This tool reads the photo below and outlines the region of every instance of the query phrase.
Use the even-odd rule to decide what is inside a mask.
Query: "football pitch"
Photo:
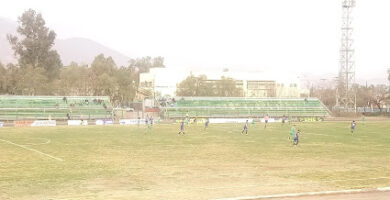
[[[211,124],[207,130],[200,124],[191,124],[185,127],[185,136],[178,136],[179,124],[166,124],[154,125],[151,131],[144,126],[99,126],[69,127],[65,126],[38,128],[0,128],[0,199],[189,199],[214,199],[241,196],[356,189],[367,189],[381,187],[390,187],[390,122],[369,122],[364,125],[358,122],[354,135],[350,131],[350,122],[314,122],[312,123],[295,123],[301,131],[300,144],[294,148],[288,138],[290,127],[288,123],[283,126],[279,123],[270,124],[266,129],[259,123],[249,126],[249,135],[240,135],[244,124]]]

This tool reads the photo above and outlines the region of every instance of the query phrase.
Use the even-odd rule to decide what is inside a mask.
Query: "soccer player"
[[[148,114],[145,119],[145,124],[148,125],[149,121],[148,123],[149,118]]]
[[[182,132],[183,136],[185,134],[184,129],[184,121],[183,119],[180,123],[180,130],[178,134],[179,136]]]
[[[351,133],[353,133],[355,129],[356,125],[356,122],[354,121],[352,121],[351,126]]]
[[[298,145],[299,141],[300,130],[299,130],[295,133],[294,142],[293,144],[296,146]]]
[[[188,125],[190,120],[188,112],[186,114],[186,125]]]
[[[205,122],[205,126],[204,129],[205,131],[208,127],[209,123],[209,118],[207,118]]]
[[[362,120],[364,126],[365,124],[366,118],[365,117],[365,113],[362,114]]]
[[[293,140],[295,136],[295,125],[293,125],[290,130],[290,134],[289,139],[290,141],[294,141]]]
[[[286,118],[285,114],[284,116],[283,114],[282,121],[282,126],[284,126]]]
[[[264,129],[265,127],[266,129],[267,125],[269,118],[268,114],[264,117],[265,123]]]
[[[248,134],[248,120],[246,120],[246,122],[242,131],[241,134],[245,133],[244,132],[244,130],[247,136]]]
[[[153,122],[153,117],[152,115],[149,119],[149,121],[148,128],[150,132],[152,130]]]
[[[147,126],[148,131],[151,131],[151,121],[149,117],[147,116],[145,120],[145,122]]]

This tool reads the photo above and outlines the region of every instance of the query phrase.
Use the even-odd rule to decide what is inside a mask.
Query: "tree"
[[[207,80],[206,75],[195,76],[191,73],[187,78],[177,85],[177,89],[176,94],[179,96],[214,96],[229,97],[233,97],[242,96],[242,91],[236,87],[236,82],[234,79],[226,77],[221,77],[221,80]]]
[[[116,80],[114,76],[116,68],[116,67],[115,63],[111,57],[109,57],[105,58],[103,54],[101,54],[96,57],[92,63],[91,68],[91,80],[93,87],[92,86],[93,95],[105,95],[109,96],[113,99],[114,93],[117,89],[117,84]]]
[[[388,75],[388,80],[390,83],[390,67],[387,71]]]
[[[136,92],[136,84],[135,79],[136,81],[136,75],[133,69],[134,68],[125,67],[121,67],[116,71],[115,76],[118,84],[118,88],[113,99],[117,102],[127,106],[134,99]]]
[[[20,94],[18,91],[18,82],[20,81],[20,77],[19,77],[21,73],[19,73],[19,69],[16,65],[9,63],[6,67],[6,74],[4,75],[5,87],[6,89],[4,93],[13,95]]]
[[[199,79],[192,74],[190,74],[187,78],[178,84],[177,83],[177,88],[176,95],[181,96],[198,96],[197,91],[196,89],[199,83]]]
[[[370,103],[371,99],[373,95],[373,90],[374,86],[372,85],[369,87],[364,86],[356,84],[356,85],[353,86],[354,91],[356,91],[356,106],[359,107],[367,107]]]
[[[104,54],[98,54],[100,55],[96,56],[91,65],[91,68],[92,72],[95,76],[99,76],[105,73],[106,73],[109,75],[114,75],[114,71],[116,70],[116,65],[112,57],[108,57],[106,58],[105,59]]]
[[[129,63],[129,67],[133,69],[133,71],[137,74],[135,82],[136,85],[140,85],[139,84],[140,73],[145,73],[149,72],[151,68],[163,68],[165,67],[164,62],[164,58],[160,56],[158,57],[153,58],[149,56],[145,57],[133,59],[130,59]]]
[[[359,85],[360,86],[355,86],[356,92],[356,103],[358,107],[374,106],[378,108],[379,109],[381,109],[386,102],[386,97],[388,89],[386,85],[378,85],[374,86],[374,85],[367,86],[363,86]]]
[[[0,94],[5,94],[7,90],[7,86],[6,77],[7,79],[6,75],[7,71],[4,67],[0,61]]]
[[[117,83],[115,77],[111,76],[107,73],[104,73],[100,75],[96,77],[95,76],[94,87],[94,95],[99,96],[110,96],[112,101],[118,86],[117,88]]]
[[[334,86],[330,80],[327,81],[329,82],[323,82],[327,80],[324,79],[313,85],[310,84],[306,85],[310,87],[311,96],[318,97],[324,105],[331,109],[336,105],[336,90]],[[360,85],[355,84],[357,85],[353,85],[352,87],[356,87]],[[354,88],[354,91],[357,91],[357,89],[355,90]]]
[[[216,82],[217,94],[217,96],[226,97],[235,97],[242,96],[242,91],[240,91],[240,89],[236,87],[236,81],[232,78],[222,76],[220,81]]]
[[[60,71],[60,74],[59,79],[56,84],[57,90],[59,95],[69,96],[88,95],[92,95],[92,91],[91,90],[92,88],[90,72],[88,66],[84,65],[81,66],[74,62],[73,62],[68,66],[62,67]]]
[[[18,39],[18,36],[11,35],[7,35],[7,38],[11,45],[14,51],[14,55],[17,56],[19,65],[23,69],[32,67],[35,71],[35,68],[41,68],[49,80],[53,80],[57,77],[59,70],[62,65],[59,54],[54,50],[52,48],[56,35],[54,31],[50,30],[45,25],[45,21],[40,13],[36,13],[36,11],[29,9],[22,14],[18,19],[19,25],[17,29],[17,33],[22,37]]]
[[[179,96],[212,96],[212,86],[206,81],[207,79],[206,75],[195,76],[191,73],[188,77],[177,85],[177,89],[176,94]]]
[[[164,62],[164,57],[159,56],[154,58],[153,57],[153,61],[152,68],[163,68],[165,67]]]
[[[386,85],[377,85],[377,86],[373,88],[373,95],[371,97],[370,102],[375,105],[378,106],[376,107],[382,111],[381,109],[387,98],[387,94],[388,90]]]
[[[164,58],[162,57],[157,57],[153,58],[149,56],[145,57],[133,59],[130,59],[129,63],[130,63],[129,67],[135,68],[135,71],[138,73],[144,73],[149,72],[150,68],[165,67],[164,62]]]
[[[18,75],[17,89],[18,93],[24,95],[47,95],[49,90],[48,78],[46,77],[45,72],[43,68],[35,68],[31,65],[27,65],[23,70],[19,68],[17,77]]]

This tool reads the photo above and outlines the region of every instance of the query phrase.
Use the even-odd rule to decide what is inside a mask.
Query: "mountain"
[[[130,58],[124,55],[117,51],[113,50],[94,41],[84,38],[69,38],[71,39],[57,40],[53,48],[57,50],[61,57],[63,64],[66,65],[70,64],[72,61],[83,64],[91,64],[94,58],[98,55],[102,53],[106,56],[111,56],[117,65],[118,66],[127,66]]]
[[[16,60],[13,55],[13,52],[9,43],[5,36],[9,33],[15,34],[17,26],[16,22],[11,21],[11,20],[0,18],[0,61],[4,64],[12,62],[12,63],[16,62]]]
[[[111,56],[115,62],[117,66],[127,66],[130,59],[129,57],[121,53],[92,40],[84,38],[71,38],[67,39],[56,39],[53,49],[57,50],[59,54],[64,65],[69,65],[73,61],[82,64],[91,64],[94,58],[98,55],[102,53],[106,56]],[[0,61],[4,64],[11,63],[15,63],[16,61],[15,57],[13,56],[13,52],[9,43],[5,36],[8,34],[15,34],[17,27],[17,23],[14,21],[2,18],[0,18]]]

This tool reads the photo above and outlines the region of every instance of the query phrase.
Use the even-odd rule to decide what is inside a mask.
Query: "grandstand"
[[[94,119],[111,118],[112,108],[109,97],[105,96],[29,96],[0,96],[0,120],[41,119],[68,119],[67,114],[69,113],[71,119]]]
[[[330,112],[319,99],[315,98],[253,98],[231,97],[176,97],[174,102],[169,102],[165,104],[166,106],[162,107],[165,117],[172,118],[176,118],[185,117],[187,113],[191,116],[204,117],[261,117],[267,115],[274,117],[288,116],[293,117],[323,117],[328,116]]]

